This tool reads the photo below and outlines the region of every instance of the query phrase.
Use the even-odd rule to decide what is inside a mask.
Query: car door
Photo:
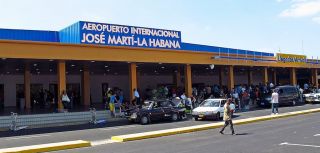
[[[155,102],[155,103],[150,111],[150,119],[153,120],[159,120],[163,118],[164,116],[164,111],[162,107],[160,106],[160,102]]]
[[[166,101],[161,103],[161,107],[163,108],[164,114],[163,113],[164,116],[162,117],[166,118],[170,118],[173,112],[173,108],[174,109],[172,105],[171,105],[169,101]]]

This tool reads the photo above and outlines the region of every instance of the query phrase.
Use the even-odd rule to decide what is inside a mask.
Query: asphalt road
[[[320,153],[320,130],[319,126],[320,122],[320,113],[312,114],[299,116],[274,120],[236,126],[235,127],[236,133],[239,135],[230,135],[230,130],[226,128],[225,135],[218,134],[219,129],[210,130],[185,134],[150,139],[121,143],[113,143],[95,146],[94,147],[60,151],[54,153],[85,153],[89,152],[94,153],[169,153],[209,153],[207,152],[216,153]]]
[[[118,135],[151,131],[158,130],[189,126],[216,122],[218,121],[194,121],[190,119],[178,122],[163,122],[155,123],[148,125],[130,124],[125,120],[115,123],[109,123],[105,125],[91,126],[93,125],[84,125],[73,127],[64,127],[44,129],[40,129],[24,130],[16,132],[0,132],[0,148],[4,148],[15,147],[40,144],[60,142],[65,141],[80,140],[84,140],[95,141],[109,139],[112,137],[110,136]],[[236,113],[237,117],[234,119],[239,119],[266,115],[270,115],[270,109],[264,109],[260,110],[252,111],[248,112]],[[320,108],[320,104],[314,105],[307,105],[291,107],[280,107],[280,113],[288,112],[292,111],[303,110],[314,108]]]

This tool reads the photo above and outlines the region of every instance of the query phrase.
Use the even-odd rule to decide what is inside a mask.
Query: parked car
[[[302,103],[301,99],[298,97],[300,96],[299,91],[296,87],[287,85],[288,86],[279,86],[274,89],[277,91],[278,91],[279,97],[279,105],[291,105],[293,106],[299,104],[297,103]],[[263,97],[257,101],[258,105],[262,107],[271,106],[271,95],[272,93],[268,94],[267,94]]]
[[[144,106],[141,108],[135,108],[127,110],[126,109],[125,115],[127,119],[133,122],[139,122],[142,124],[147,124],[151,122],[151,121],[168,120],[177,121],[182,119],[186,117],[185,110],[185,108],[182,108],[175,105],[172,101],[168,100],[162,100],[158,101],[150,101],[146,102]]]
[[[201,119],[215,119],[219,120],[222,119],[224,111],[224,104],[226,103],[226,99],[207,99],[203,101],[197,108],[193,109],[192,113],[192,117],[196,120]]]
[[[303,94],[303,96],[306,102],[310,102],[311,103],[316,102],[320,102],[320,94],[317,90],[317,92],[307,93],[308,94]]]

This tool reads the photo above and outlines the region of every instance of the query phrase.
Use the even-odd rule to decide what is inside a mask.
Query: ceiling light
[[[91,61],[91,63],[94,63],[96,61]]]
[[[21,69],[17,68],[16,67],[16,71],[19,71]]]
[[[49,59],[50,62],[55,61],[53,59]]]
[[[158,63],[161,65],[163,63]]]
[[[160,68],[164,69],[166,67],[163,66]]]
[[[2,58],[2,60],[6,60],[6,58]]]
[[[80,73],[81,72],[84,70],[80,69]]]
[[[10,72],[5,72],[8,74],[10,74]]]
[[[50,69],[48,70],[51,72],[54,70]]]
[[[38,65],[36,63],[32,65],[35,67]]]
[[[74,67],[76,65],[72,64],[71,67]]]
[[[105,68],[109,67],[107,66],[109,65],[105,65]]]

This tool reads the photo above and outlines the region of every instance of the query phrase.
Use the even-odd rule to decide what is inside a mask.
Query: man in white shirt
[[[278,110],[279,100],[279,95],[276,90],[273,90],[273,92],[271,98],[272,110],[272,114],[271,115],[275,114],[275,111],[273,110],[276,110],[276,114],[278,114]]]

